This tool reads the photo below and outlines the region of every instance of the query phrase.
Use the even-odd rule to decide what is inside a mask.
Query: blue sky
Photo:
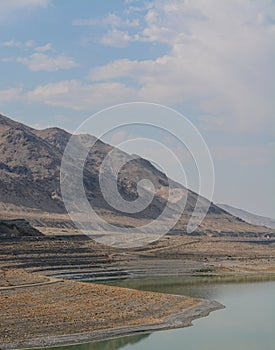
[[[0,0],[0,112],[24,123],[40,128],[54,125],[73,130],[92,113],[115,104],[134,101],[142,101],[158,103],[172,107],[187,116],[200,131],[207,142],[214,159],[216,175],[215,201],[226,203],[264,215],[275,217],[274,162],[274,81],[275,5],[272,0],[207,0],[187,1],[179,0],[117,1],[29,0]],[[171,168],[171,176],[176,177]]]

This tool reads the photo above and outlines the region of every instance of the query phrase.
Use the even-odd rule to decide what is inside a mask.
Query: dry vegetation
[[[21,271],[16,270],[8,271],[0,270],[0,286],[14,285],[16,278],[20,287],[0,288],[0,344],[11,344],[19,340],[23,342],[50,335],[54,336],[87,332],[92,332],[103,329],[144,324],[160,323],[169,315],[182,313],[188,308],[201,303],[197,299],[158,293],[145,292],[101,285],[59,280],[52,284],[46,284],[23,287],[19,284],[26,283],[35,283],[45,281],[45,277],[41,277]]]

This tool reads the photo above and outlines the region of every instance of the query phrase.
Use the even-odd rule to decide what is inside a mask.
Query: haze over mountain
[[[0,115],[0,205],[2,209],[11,206],[18,209],[27,208],[31,212],[50,212],[53,218],[55,214],[65,215],[66,211],[62,200],[60,188],[60,168],[63,152],[72,134],[58,128],[50,128],[43,130],[37,130]],[[148,161],[142,158],[134,159],[128,154],[98,140],[88,154],[83,173],[83,182],[87,197],[94,209],[108,221],[126,226],[136,225],[140,222],[153,220],[160,215],[167,203],[168,187],[168,180],[165,174],[158,170]],[[141,179],[150,179],[155,186],[156,192],[150,205],[140,213],[129,214],[113,209],[105,200],[101,192],[99,184],[99,170],[103,160],[112,149],[117,157],[127,163],[119,173],[117,184],[119,192],[124,199],[132,201],[138,197],[137,184]],[[214,204],[210,203],[208,214],[198,229],[196,230],[198,234],[253,234],[266,233],[268,229],[250,225],[233,216]],[[171,180],[170,185],[173,190],[173,204],[169,206],[169,215],[174,215],[178,210],[178,202],[187,195],[187,202],[183,215],[176,226],[175,230],[182,233],[186,231],[186,224],[191,216],[197,200],[197,194],[185,188],[181,185]],[[96,140],[92,135],[75,135],[75,141],[82,147]],[[107,182],[114,176],[112,163],[104,175]],[[150,190],[145,187],[143,190],[146,195],[150,195]],[[208,201],[200,197],[201,204]]]
[[[254,214],[246,211],[242,209],[236,208],[232,206],[225,204],[217,204],[218,206],[233,215],[240,218],[245,221],[252,224],[261,226],[265,226],[270,228],[275,229],[275,219]]]

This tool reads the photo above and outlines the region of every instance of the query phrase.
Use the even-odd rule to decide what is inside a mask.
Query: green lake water
[[[113,282],[113,285],[119,285],[124,287],[186,295],[197,297],[217,300],[227,307],[225,309],[213,312],[208,317],[195,320],[192,327],[158,332],[118,338],[111,340],[80,345],[57,347],[52,349],[59,350],[115,350],[119,349],[128,350],[242,350],[275,350],[275,281],[257,278],[252,281],[244,277],[227,281],[221,278],[180,277],[161,277],[133,279]]]

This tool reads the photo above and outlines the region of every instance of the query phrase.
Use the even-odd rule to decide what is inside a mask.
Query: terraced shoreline
[[[140,291],[109,286],[62,280],[55,280],[53,284],[43,276],[14,269],[1,269],[0,274],[1,278],[0,297],[0,349],[14,349],[78,343],[104,339],[143,332],[147,332],[191,325],[192,320],[206,315],[215,310],[223,308],[218,302],[201,300],[187,297],[158,293]]]
[[[82,235],[65,235],[55,234],[41,237],[25,237],[13,239],[0,239],[0,267],[23,269],[48,276],[67,279],[82,280],[103,280],[144,276],[169,275],[220,274],[259,273],[275,273],[275,244],[273,239],[265,240],[254,238],[226,238],[179,236],[166,236],[146,247],[126,250],[103,246]]]
[[[134,290],[75,281],[88,280],[99,281],[120,278],[167,275],[210,275],[229,279],[237,275],[253,277],[262,274],[272,277],[275,271],[274,256],[274,241],[257,238],[227,237],[216,237],[168,236],[146,247],[126,250],[102,246],[85,236],[50,231],[54,234],[44,236],[4,238],[0,239],[0,349],[11,349],[57,345],[92,341],[125,335],[190,325],[193,319],[204,316],[215,310],[222,308],[222,304],[212,301],[206,301],[180,296]]]

